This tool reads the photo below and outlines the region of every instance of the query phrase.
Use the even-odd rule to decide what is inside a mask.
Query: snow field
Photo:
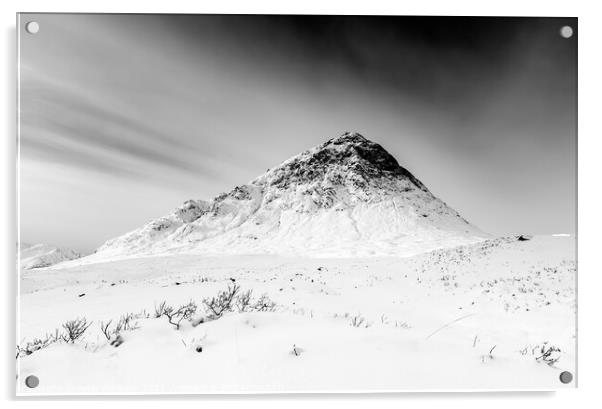
[[[43,336],[71,318],[82,317],[94,322],[82,338],[72,344],[58,343],[18,359],[18,393],[25,394],[98,393],[190,393],[324,391],[374,391],[452,389],[552,389],[575,386],[562,384],[557,380],[561,370],[575,371],[575,270],[574,237],[537,236],[522,243],[513,238],[499,239],[422,254],[407,258],[384,257],[320,259],[271,256],[212,257],[181,255],[121,260],[95,264],[22,272],[19,343]],[[265,292],[278,306],[274,312],[228,312],[221,318],[193,326],[185,320],[178,331],[164,317],[153,318],[154,307],[163,301],[176,307],[194,299],[203,315],[202,302],[234,282],[257,298]],[[122,332],[123,344],[112,347],[100,331],[100,321],[116,320],[125,313],[138,313],[137,329]],[[552,365],[542,362],[540,350],[553,346],[561,349],[550,356],[559,360]],[[41,378],[37,389],[27,389],[22,381],[30,373]]]

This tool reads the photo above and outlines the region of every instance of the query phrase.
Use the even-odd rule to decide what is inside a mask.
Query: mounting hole
[[[563,38],[568,38],[572,37],[573,33],[573,31],[572,27],[567,25],[568,26],[564,26],[560,29],[560,33]]]
[[[38,33],[40,28],[39,23],[38,23],[35,21],[29,21],[31,22],[27,22],[25,26],[26,31],[30,34],[34,34]]]
[[[33,375],[30,375],[26,377],[25,382],[26,386],[30,388],[36,388],[39,384],[39,380],[37,376]]]
[[[567,384],[571,382],[573,378],[573,376],[571,372],[567,371],[563,371],[560,375],[559,378],[562,383]]]

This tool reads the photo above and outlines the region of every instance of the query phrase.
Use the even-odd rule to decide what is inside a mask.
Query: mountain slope
[[[429,192],[427,188],[379,145],[366,139],[358,133],[346,133],[289,159],[247,184],[240,186],[209,201],[189,200],[169,215],[152,221],[134,231],[108,241],[89,257],[88,261],[165,253],[242,254],[266,253],[283,254],[300,254],[320,256],[389,255],[403,256],[437,248],[469,243],[483,239],[486,235],[463,219],[459,214]]]
[[[28,269],[47,267],[59,263],[63,261],[76,259],[81,257],[81,255],[73,250],[61,248],[45,244],[33,244],[20,243],[19,249],[19,253],[21,268]]]

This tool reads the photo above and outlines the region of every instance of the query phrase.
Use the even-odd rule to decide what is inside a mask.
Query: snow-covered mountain
[[[136,230],[108,241],[85,260],[91,261],[137,256],[170,253],[223,254],[268,254],[330,256],[386,255],[403,256],[434,249],[479,241],[487,236],[439,199],[382,147],[359,134],[348,132],[289,159],[250,182],[219,195],[210,201],[189,200],[169,215],[156,219]]]
[[[19,253],[21,268],[28,269],[47,267],[59,263],[63,261],[76,259],[81,257],[82,255],[70,249],[60,248],[46,244],[36,244],[20,243],[19,249]]]

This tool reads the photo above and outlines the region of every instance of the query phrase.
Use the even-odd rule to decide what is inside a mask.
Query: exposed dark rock
[[[378,144],[368,140],[358,133],[344,133],[339,138],[334,138],[319,146],[310,156],[307,152],[284,164],[271,170],[275,175],[271,183],[276,186],[295,183],[308,183],[317,179],[324,179],[329,169],[335,166],[341,166],[347,169],[347,175],[336,174],[330,181],[336,184],[342,184],[346,175],[358,189],[363,189],[368,185],[368,181],[377,178],[395,178],[400,177],[409,179],[418,189],[426,190],[426,187],[407,170],[399,165],[396,159]]]

